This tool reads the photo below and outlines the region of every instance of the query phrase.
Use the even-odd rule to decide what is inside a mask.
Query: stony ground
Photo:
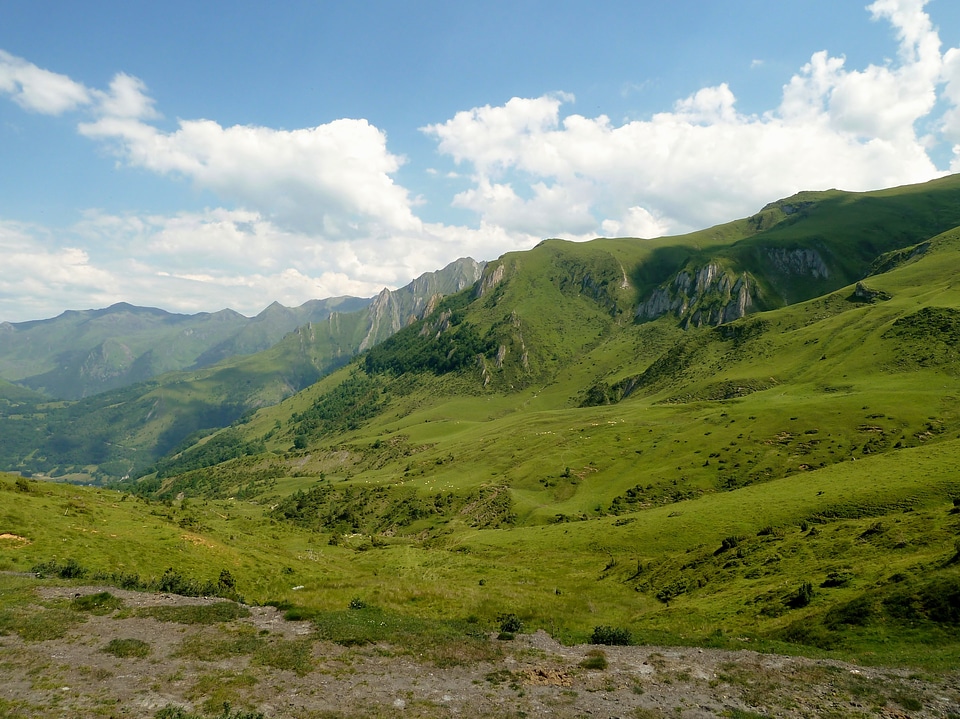
[[[272,607],[250,607],[250,616],[214,624],[184,624],[138,615],[144,607],[206,606],[218,600],[130,592],[109,588],[44,587],[37,599],[49,606],[58,599],[73,600],[77,594],[107,591],[122,601],[122,608],[72,623],[61,638],[25,640],[17,631],[0,636],[0,719],[23,717],[153,717],[164,708],[180,707],[190,716],[235,716],[247,712],[267,718],[406,717],[741,717],[933,717],[960,719],[960,674],[932,679],[913,676],[907,672],[793,657],[692,648],[561,646],[542,631],[504,642],[490,637],[491,649],[479,658],[437,665],[394,646],[344,647],[312,638],[311,624],[285,621]],[[145,656],[118,657],[111,640],[135,640]],[[216,651],[229,640],[233,652]]]

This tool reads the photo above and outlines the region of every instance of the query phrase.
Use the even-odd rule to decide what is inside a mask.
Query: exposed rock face
[[[656,289],[650,297],[637,308],[637,317],[641,319],[655,319],[673,312],[687,326],[717,325],[730,322],[746,315],[754,305],[754,296],[757,291],[756,283],[746,271],[738,275],[722,268],[716,263],[710,263],[698,269],[678,273],[671,282]]]
[[[476,297],[482,297],[504,280],[505,272],[505,266],[501,263],[494,267],[486,271],[477,288]]]
[[[879,301],[884,301],[890,299],[891,295],[885,291],[867,287],[863,282],[857,282],[853,295],[853,299],[861,302],[872,303]]]
[[[783,274],[805,276],[825,279],[829,277],[829,269],[818,252],[808,248],[788,250],[783,248],[767,248],[767,254],[776,270]]]
[[[463,258],[436,272],[425,273],[403,288],[394,291],[384,288],[370,305],[370,326],[359,347],[359,352],[367,349],[398,331],[407,325],[432,313],[443,296],[458,292],[476,283],[481,277],[485,264],[469,258]]]

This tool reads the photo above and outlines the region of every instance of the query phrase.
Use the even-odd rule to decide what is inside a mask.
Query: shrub
[[[854,576],[848,572],[830,572],[820,586],[823,588],[834,588],[847,586]]]
[[[795,594],[790,597],[787,604],[792,608],[800,608],[808,606],[814,595],[814,591],[812,583],[808,582],[804,582],[797,590]]]
[[[602,625],[594,628],[590,640],[592,644],[607,645],[618,645],[623,646],[630,645],[632,641],[631,633],[628,629],[624,628]]]
[[[606,655],[602,650],[590,650],[587,654],[584,660],[581,661],[579,665],[582,668],[592,670],[605,670],[608,666]]]
[[[716,550],[714,554],[718,555],[724,552],[737,547],[739,545],[743,538],[735,535],[731,535],[722,540],[720,548]]]
[[[515,613],[506,613],[498,616],[498,620],[501,632],[504,633],[515,634],[521,632],[523,628],[522,620]]]
[[[77,579],[82,578],[87,574],[87,570],[74,559],[68,559],[62,564],[58,563],[55,559],[34,566],[31,571],[35,573],[39,578],[43,578],[47,576],[55,576],[65,579]]]

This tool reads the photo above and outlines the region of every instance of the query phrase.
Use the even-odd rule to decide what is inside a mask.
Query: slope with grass
[[[643,641],[762,648],[940,671],[957,665],[960,594],[960,478],[960,423],[955,390],[960,367],[959,229],[935,232],[950,214],[957,181],[889,192],[895,215],[912,207],[909,226],[893,227],[883,193],[820,196],[816,207],[768,210],[768,219],[736,222],[695,236],[654,241],[606,240],[576,245],[553,240],[490,264],[477,286],[438,302],[432,312],[312,386],[174,454],[156,472],[122,485],[139,495],[122,502],[71,488],[7,481],[4,491],[21,493],[0,518],[13,536],[0,555],[7,568],[70,557],[91,571],[159,575],[175,556],[189,574],[229,569],[241,594],[252,601],[277,603],[304,618],[341,610],[354,601],[395,617],[468,618],[489,629],[510,614],[567,642],[605,636]],[[806,219],[836,199],[835,228],[858,228],[857,215],[885,216],[891,232],[838,232],[817,250],[831,273],[827,293],[716,326],[698,325],[674,314],[634,321],[636,307],[704,247],[715,254],[770,242],[775,232],[799,233]],[[850,282],[841,284],[843,266],[827,264],[827,249],[850,260]],[[247,453],[219,462],[222,448],[238,446]],[[808,237],[818,236],[832,225],[821,216]],[[82,503],[87,513],[71,514],[70,501]]]

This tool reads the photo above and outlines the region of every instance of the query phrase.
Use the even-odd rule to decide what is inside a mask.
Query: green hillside
[[[350,616],[347,605],[379,607],[385,617],[461,618],[492,631],[509,615],[568,642],[600,638],[788,651],[940,671],[960,661],[960,414],[957,395],[960,360],[960,182],[953,177],[926,185],[872,193],[807,193],[769,206],[757,216],[687,236],[649,241],[619,239],[577,244],[553,240],[489,264],[477,285],[441,300],[423,317],[293,396],[244,417],[228,429],[185,442],[142,477],[120,483],[136,497],[5,479],[5,491],[20,493],[0,517],[8,533],[24,538],[0,546],[0,569],[71,558],[104,578],[125,571],[156,577],[176,559],[184,572],[203,578],[227,567],[247,600],[275,603],[325,626]],[[371,630],[351,623],[352,640],[372,639]],[[267,355],[248,357],[251,378]],[[308,345],[309,327],[292,337]],[[746,314],[728,321],[730,306]]]

